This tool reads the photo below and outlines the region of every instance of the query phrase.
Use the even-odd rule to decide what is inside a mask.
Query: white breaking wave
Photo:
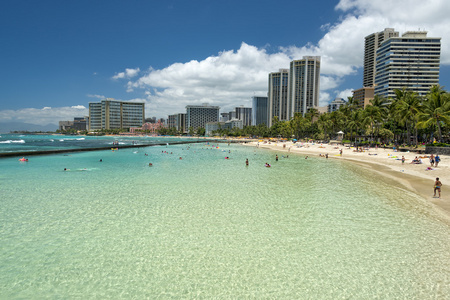
[[[23,140],[8,140],[4,141],[0,141],[0,143],[8,144],[13,143],[25,143],[25,141]]]
[[[62,142],[65,141],[70,141],[81,140],[85,140],[85,138],[78,138],[74,139],[72,138],[69,138],[65,139],[60,139],[58,140]]]

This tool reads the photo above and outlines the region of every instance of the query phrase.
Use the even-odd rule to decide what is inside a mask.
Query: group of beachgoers
[[[429,158],[430,166],[431,167],[438,167],[438,165],[441,159],[440,159],[439,155],[434,156],[432,153],[429,157],[427,156],[415,156],[415,157],[411,162],[411,164],[421,164],[423,163],[422,158]],[[405,159],[402,155],[402,162],[403,164]]]

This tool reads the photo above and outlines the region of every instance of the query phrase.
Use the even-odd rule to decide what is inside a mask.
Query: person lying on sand
[[[422,164],[422,163],[421,159],[416,156],[412,161],[411,164]]]

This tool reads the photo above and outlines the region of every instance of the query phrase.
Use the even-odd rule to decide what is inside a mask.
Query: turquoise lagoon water
[[[274,152],[236,145],[221,144],[219,149],[201,144],[192,144],[189,149],[184,145],[41,156],[31,156],[29,163],[19,162],[17,158],[0,159],[0,189],[1,197],[0,226],[0,299],[84,298],[91,299],[144,299],[191,298],[246,299],[447,299],[450,294],[450,228],[448,220],[423,199],[374,175],[369,171],[341,161],[291,155],[276,162]],[[264,162],[272,163],[272,168],[264,168]],[[246,157],[250,162],[250,167],[244,166]]]
[[[0,134],[0,153],[25,151],[30,152],[46,150],[57,150],[104,147],[112,146],[114,141],[120,145],[145,145],[164,142],[164,143],[177,141],[181,141],[184,139],[168,137],[163,138],[144,136],[81,136],[59,135],[43,135],[21,134]]]

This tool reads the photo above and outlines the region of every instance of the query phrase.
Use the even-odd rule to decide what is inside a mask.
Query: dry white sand
[[[329,159],[342,159],[356,163],[364,167],[368,167],[372,170],[400,183],[408,189],[421,196],[427,201],[435,205],[437,209],[450,216],[450,156],[440,155],[441,160],[438,167],[431,166],[429,161],[425,154],[420,155],[412,152],[395,152],[391,149],[375,148],[366,149],[362,152],[356,152],[354,147],[345,147],[341,145],[309,143],[275,142],[266,143],[260,142],[250,142],[245,145],[301,155],[319,157],[328,153]],[[442,183],[441,198],[433,198],[434,183],[437,176]],[[423,164],[411,164],[411,161],[417,156],[422,158]],[[401,159],[403,155],[406,159],[403,165]],[[339,154],[342,148],[342,156]]]

